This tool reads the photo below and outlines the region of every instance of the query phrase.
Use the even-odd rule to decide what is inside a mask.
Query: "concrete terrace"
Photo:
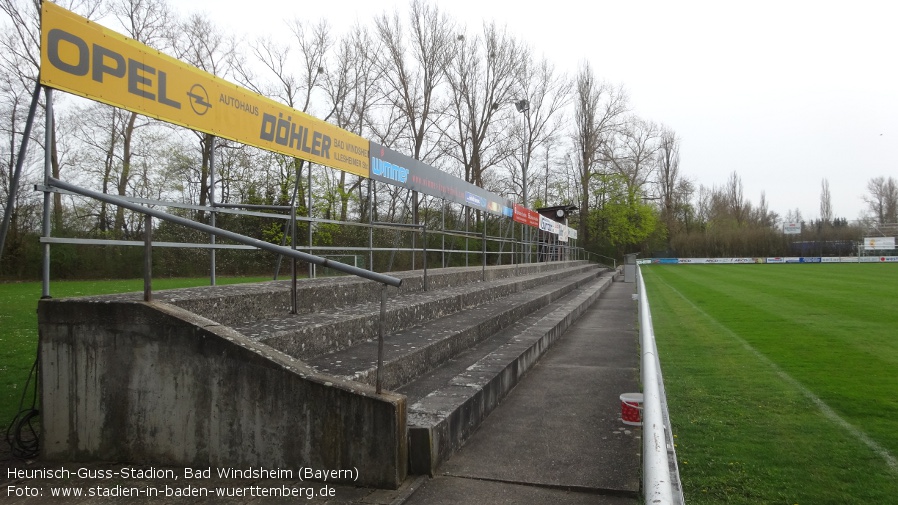
[[[456,503],[460,501],[594,503],[634,503],[639,493],[639,432],[620,423],[620,393],[638,391],[635,285],[614,281],[616,272],[580,261],[512,266],[432,270],[424,291],[422,272],[404,272],[402,289],[388,288],[382,395],[374,392],[381,287],[373,283],[344,277],[300,281],[299,314],[290,314],[289,282],[157,292],[152,303],[141,302],[138,294],[46,301],[40,303],[44,436],[41,460],[28,466],[70,465],[115,468],[144,465],[156,468],[263,468],[339,470],[328,482],[335,494],[314,503]],[[247,481],[209,478],[191,484],[237,486]],[[296,487],[305,484],[295,479],[276,483]],[[53,483],[41,478],[30,481],[45,488]],[[145,503],[167,503],[156,498]]]

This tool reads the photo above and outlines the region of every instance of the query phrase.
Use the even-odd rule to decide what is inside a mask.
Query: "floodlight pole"
[[[529,111],[529,100],[522,99],[515,102],[515,106],[518,112],[523,114],[525,122],[525,128],[522,135],[522,206],[527,208],[528,204],[528,195],[527,174],[529,162],[529,132],[530,128]],[[524,260],[525,263],[529,263],[529,245]],[[529,226],[525,230],[525,235],[529,236]]]

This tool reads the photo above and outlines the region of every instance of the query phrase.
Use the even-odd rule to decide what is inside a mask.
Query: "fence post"
[[[378,395],[382,393],[382,381],[383,383],[382,373],[384,336],[386,320],[386,312],[385,308],[386,302],[386,285],[381,285],[381,292],[380,321],[378,336],[378,350],[376,376],[376,392]]]
[[[297,259],[292,257],[292,269],[291,314],[297,314],[298,309],[297,288]],[[296,225],[296,206],[295,202],[291,207],[290,225],[291,233],[291,249],[295,251],[296,249],[296,234],[297,230]]]
[[[145,218],[144,271],[144,301],[148,302],[152,302],[152,216],[146,213]]]
[[[485,212],[483,216],[482,243],[482,281],[486,282],[485,281],[485,271],[487,259],[486,261],[486,223],[487,217]]]
[[[427,254],[428,249],[427,246],[427,232],[426,223],[422,225],[423,255],[423,261],[424,275],[423,279],[424,283],[424,291],[428,291],[428,282],[427,273],[428,269]]]
[[[209,164],[210,182],[209,191],[210,223],[212,227],[217,227],[215,207],[216,203],[215,198],[215,164],[214,151],[215,137],[212,136],[208,147],[209,151]],[[213,286],[217,285],[217,279],[216,250],[215,246],[216,242],[216,234],[210,234],[210,243],[212,247],[210,250],[210,284]]]

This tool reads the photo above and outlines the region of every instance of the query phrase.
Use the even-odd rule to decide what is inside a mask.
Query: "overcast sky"
[[[818,217],[822,179],[829,180],[835,216],[855,220],[865,208],[866,181],[875,176],[898,176],[898,3],[886,0],[818,1],[757,1],[556,0],[528,5],[521,1],[456,0],[436,2],[443,10],[473,31],[485,20],[496,21],[573,77],[582,62],[589,61],[598,77],[627,88],[633,110],[642,117],[672,127],[681,138],[681,170],[698,185],[722,186],[734,170],[742,179],[745,197],[756,205],[765,191],[769,208],[781,215],[798,208],[806,220]],[[370,27],[372,15],[397,9],[404,15],[409,11],[407,0],[337,0],[320,2],[285,0],[194,0],[175,3],[183,14],[205,11],[218,26],[250,38],[283,30],[285,18],[328,19],[339,34],[357,20]]]

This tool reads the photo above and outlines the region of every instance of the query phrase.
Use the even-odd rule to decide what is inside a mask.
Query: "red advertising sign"
[[[513,221],[538,228],[540,221],[540,215],[535,211],[529,209],[518,204],[514,204]]]

